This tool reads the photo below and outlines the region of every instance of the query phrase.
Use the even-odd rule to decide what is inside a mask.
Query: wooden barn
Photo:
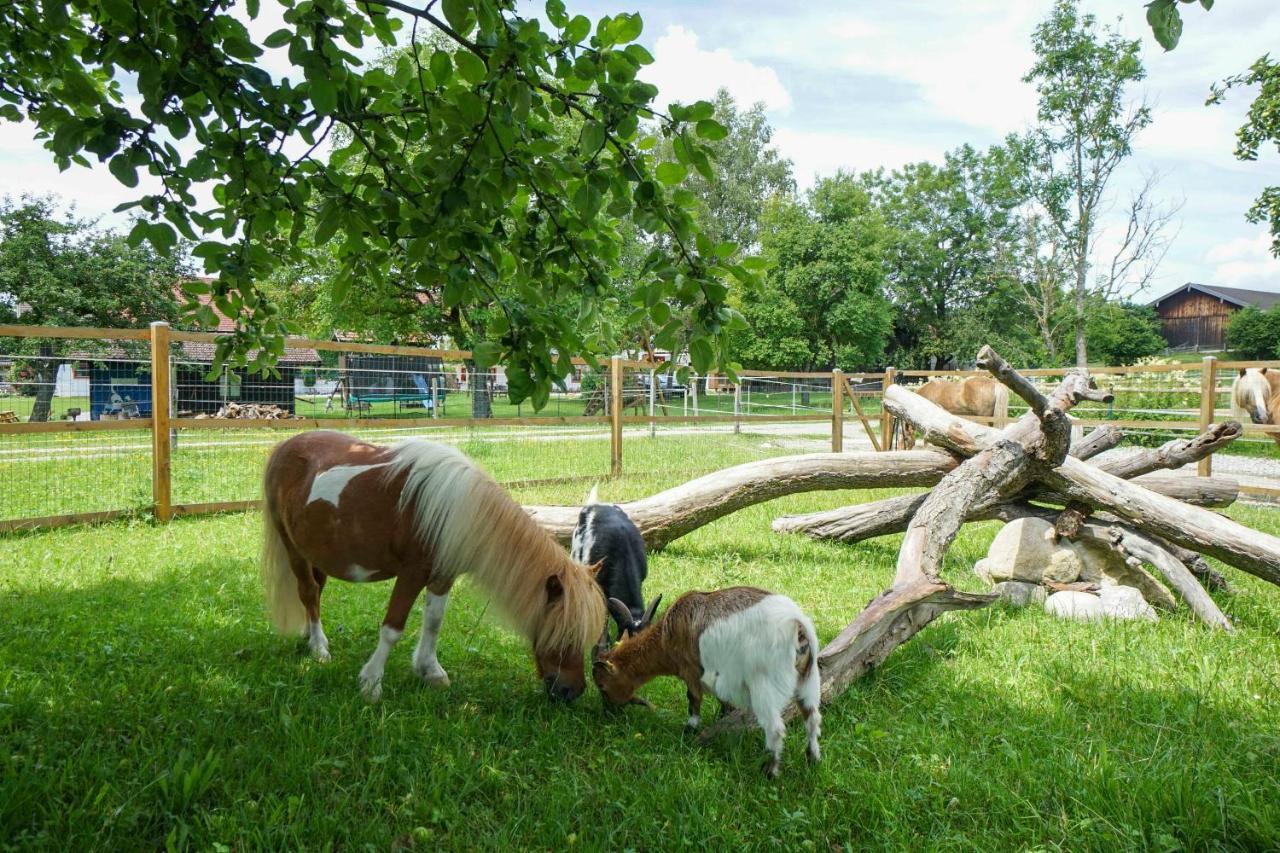
[[[1231,315],[1245,307],[1252,305],[1264,310],[1269,308],[1280,299],[1279,293],[1187,283],[1149,303],[1155,310],[1161,322],[1162,332],[1170,348],[1213,351],[1225,348],[1226,331]]]

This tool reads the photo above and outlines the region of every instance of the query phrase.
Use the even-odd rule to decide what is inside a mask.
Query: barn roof
[[[1148,303],[1151,307],[1157,307],[1163,302],[1173,297],[1187,293],[1196,292],[1215,298],[1239,307],[1254,306],[1265,310],[1280,301],[1280,293],[1237,288],[1232,288],[1188,282]]]

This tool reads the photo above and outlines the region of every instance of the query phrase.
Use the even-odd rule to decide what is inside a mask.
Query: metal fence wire
[[[617,358],[594,367],[579,362],[536,413],[528,402],[510,403],[504,368],[479,370],[463,351],[291,339],[276,371],[268,375],[213,368],[214,335],[157,328],[124,330],[1,326],[0,331],[0,531],[104,519],[126,513],[152,511],[159,517],[249,507],[257,499],[263,461],[278,441],[307,429],[336,428],[380,444],[417,436],[458,446],[509,487],[604,478],[616,473],[658,478],[677,470],[683,478],[710,472],[708,459],[718,466],[787,453],[885,449],[890,420],[881,403],[886,383],[921,384],[938,372],[911,371],[863,374],[743,371],[735,378],[720,374],[678,376],[663,365]],[[1116,424],[1132,443],[1157,443],[1196,432],[1229,415],[1234,368],[1255,365],[1200,363],[1093,369],[1098,384],[1115,394],[1110,404],[1085,403],[1072,412],[1081,425]],[[1254,454],[1272,453],[1272,427],[1249,426],[1241,447]],[[1062,371],[1026,371],[1046,391],[1058,381]],[[1013,398],[1006,416],[1016,418],[1027,408]],[[961,378],[973,372],[949,372],[944,378]]]

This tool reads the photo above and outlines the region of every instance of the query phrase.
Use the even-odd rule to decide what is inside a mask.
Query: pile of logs
[[[1099,428],[1072,448],[1069,410],[1081,400],[1107,400],[1083,371],[1071,372],[1047,398],[989,347],[982,348],[977,363],[1029,404],[1029,413],[1000,430],[957,417],[900,385],[885,389],[885,408],[937,449],[790,456],[757,461],[720,471],[647,498],[620,505],[643,532],[648,547],[658,549],[700,526],[742,508],[789,494],[828,489],[934,486],[933,491],[775,520],[774,530],[851,543],[877,536],[904,532],[893,585],[874,599],[820,654],[824,702],[836,696],[944,611],[977,609],[990,603],[996,596],[958,591],[940,576],[944,554],[963,524],[970,521],[1035,516],[1051,520],[1056,537],[1092,539],[1116,550],[1127,562],[1148,564],[1205,624],[1222,631],[1232,627],[1204,587],[1223,588],[1226,581],[1204,561],[1206,555],[1280,586],[1280,539],[1247,527],[1206,508],[1230,505],[1238,495],[1238,485],[1228,478],[1177,477],[1157,474],[1204,458],[1242,435],[1239,423],[1216,424],[1199,436],[1096,465],[1087,460],[1119,444],[1123,433],[1110,427]],[[544,528],[567,543],[578,514],[578,507],[527,507]],[[751,722],[741,715],[730,715],[704,732],[704,737]]]
[[[202,414],[196,415],[197,419],[213,418],[218,419],[278,420],[295,418],[295,416],[281,407],[271,404],[244,404],[233,402],[229,402],[223,405],[214,415]]]

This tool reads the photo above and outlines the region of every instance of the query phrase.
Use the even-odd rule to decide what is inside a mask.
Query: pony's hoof
[[[331,660],[331,656],[330,651],[326,648],[320,648],[316,649],[312,649],[311,653],[314,660],[319,663],[329,663]]]
[[[426,686],[437,689],[445,689],[449,687],[451,683],[447,674],[442,671],[438,674],[422,676],[422,680]]]
[[[367,678],[362,675],[360,680],[361,686],[361,692],[365,700],[371,704],[379,702],[382,696],[381,677],[376,680]]]
[[[438,664],[434,666],[420,666],[415,664],[413,669],[425,685],[435,688],[443,689],[449,687],[451,682],[447,674]]]

